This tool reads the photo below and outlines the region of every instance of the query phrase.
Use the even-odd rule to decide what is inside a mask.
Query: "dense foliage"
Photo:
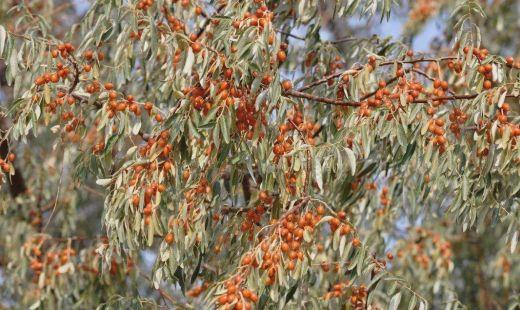
[[[379,0],[296,1],[254,0],[37,0],[31,1],[7,0],[0,2],[0,213],[0,308],[70,308],[291,309],[423,309],[431,308],[512,309],[520,307],[520,255],[518,243],[520,187],[520,62],[517,36],[520,5],[517,1],[439,0],[401,1]],[[428,50],[414,52],[411,46],[431,22],[444,25]],[[379,27],[398,27],[392,21],[402,24],[399,35],[384,38],[373,33]]]

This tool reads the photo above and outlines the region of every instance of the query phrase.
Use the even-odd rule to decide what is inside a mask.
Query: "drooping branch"
[[[360,102],[352,101],[344,101],[321,97],[295,90],[289,90],[284,93],[288,95],[294,97],[302,98],[310,100],[324,103],[329,104],[341,106],[352,106],[357,107],[361,105],[361,103]]]
[[[371,96],[371,94],[368,94],[363,97],[361,101],[344,101],[327,98],[314,95],[294,90],[290,90],[285,92],[285,94],[293,97],[302,98],[327,104],[342,106],[359,107],[362,105],[362,101],[367,98]],[[409,103],[426,103],[436,101],[467,100],[476,98],[479,94],[456,95],[432,97],[421,99],[415,99]],[[506,95],[506,98],[517,98],[520,96],[512,95]]]
[[[363,66],[357,66],[357,67],[349,69],[345,71],[335,73],[324,77],[320,79],[303,86],[298,89],[300,92],[322,84],[328,82],[329,80],[337,78],[344,75],[355,75],[365,67]],[[412,64],[426,62],[440,62],[454,60],[458,58],[455,56],[447,56],[449,57],[433,58],[421,58],[409,60],[403,60],[385,61],[378,64],[378,66],[385,66],[394,65],[395,63],[402,64]]]

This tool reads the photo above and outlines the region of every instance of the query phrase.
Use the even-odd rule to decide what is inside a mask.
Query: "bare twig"
[[[206,19],[204,23],[197,33],[196,32],[197,37],[200,37],[206,30],[211,21],[212,17],[210,17],[206,16]],[[218,7],[214,15],[219,15],[226,5],[222,5]]]
[[[299,40],[305,41],[305,38],[303,37],[298,36],[293,34],[289,32],[284,31],[279,29],[277,29],[276,32],[286,35],[289,37]]]
[[[338,44],[358,40],[362,40],[367,38],[353,37],[345,37],[344,38],[336,39],[338,40],[323,41],[323,43]],[[275,31],[282,34],[287,35],[287,36],[298,40],[304,41],[307,39],[304,37],[302,37],[280,29],[276,29]]]
[[[67,94],[71,94],[74,90],[79,82],[79,79],[80,71],[78,67],[77,61],[73,54],[70,54],[69,56],[69,60],[73,66],[75,72],[74,73],[74,78],[72,84],[69,89]]]
[[[352,106],[357,107],[361,105],[361,103],[360,102],[350,101],[344,101],[327,98],[317,96],[299,91],[294,90],[290,90],[285,92],[285,94],[286,94],[293,97],[303,98],[311,100],[328,104],[336,105],[341,106]]]
[[[331,79],[334,79],[340,76],[347,75],[352,75],[356,74],[361,70],[358,68],[354,69],[352,69],[337,73],[329,75],[321,79],[315,81],[298,89],[300,92],[324,83]]]

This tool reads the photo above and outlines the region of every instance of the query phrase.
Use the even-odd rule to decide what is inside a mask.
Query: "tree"
[[[519,80],[517,1],[438,0],[393,2],[384,0],[292,1],[153,0],[33,1],[6,0],[0,3],[1,144],[0,301],[3,308],[84,308],[277,309],[421,309],[434,308],[511,309],[519,307],[520,252],[517,248],[520,215]],[[429,22],[444,26],[428,50],[413,52],[412,47]],[[402,35],[382,38],[373,32],[378,23],[386,27],[402,23]]]

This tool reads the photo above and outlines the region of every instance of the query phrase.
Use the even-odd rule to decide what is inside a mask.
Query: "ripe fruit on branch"
[[[169,232],[165,237],[165,239],[164,239],[167,244],[172,244],[174,241],[174,237],[173,233]]]
[[[282,87],[284,91],[288,91],[292,89],[293,87],[292,82],[289,80],[284,80],[282,83]]]
[[[202,46],[199,42],[195,42],[191,44],[192,51],[196,54],[197,54],[202,50]]]
[[[285,52],[281,50],[281,52],[280,50],[277,54],[277,58],[279,62],[283,62],[285,61],[287,57]]]

